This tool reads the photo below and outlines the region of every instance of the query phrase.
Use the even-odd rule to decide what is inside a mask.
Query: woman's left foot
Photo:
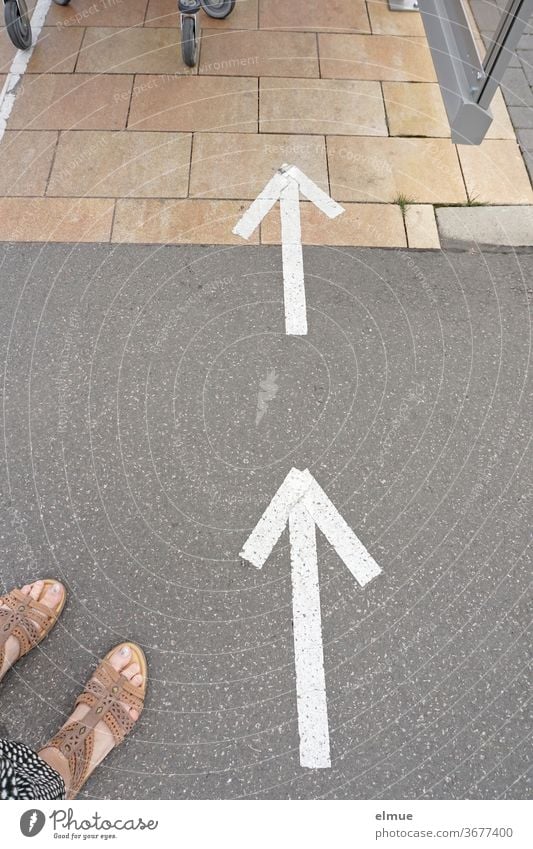
[[[10,667],[46,636],[54,625],[64,605],[65,597],[65,588],[60,582],[49,580],[39,580],[20,589],[13,590],[5,596],[0,597],[0,681]]]

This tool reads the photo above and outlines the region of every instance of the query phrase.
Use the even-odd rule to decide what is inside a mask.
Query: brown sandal
[[[0,597],[0,669],[5,660],[5,646],[9,637],[13,636],[18,640],[20,649],[18,659],[23,657],[46,637],[56,623],[66,601],[66,592],[64,586],[62,597],[55,609],[51,608],[22,593],[17,587],[6,595]],[[44,582],[43,592],[47,587],[60,582],[47,578]]]
[[[76,700],[75,705],[84,704],[88,706],[89,710],[82,719],[68,724],[43,748],[57,748],[67,760],[71,778],[67,799],[74,799],[92,772],[91,759],[94,747],[95,727],[102,720],[112,733],[117,747],[132,730],[136,723],[120,702],[124,702],[142,714],[147,685],[147,662],[143,651],[138,645],[127,642],[114,647],[99,665],[83,691]],[[131,661],[139,664],[144,683],[140,686],[134,686],[109,663],[109,658],[124,645],[131,649]]]

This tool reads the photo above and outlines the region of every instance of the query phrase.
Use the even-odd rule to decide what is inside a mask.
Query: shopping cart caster
[[[26,50],[32,45],[32,33],[30,19],[25,0],[4,0],[4,11],[5,23],[8,35],[15,46],[21,50]]]
[[[178,8],[180,15],[182,56],[185,64],[190,67],[195,67],[198,58],[200,35],[200,25],[198,19],[198,13],[201,7],[200,0],[178,0]]]
[[[202,5],[207,15],[211,17],[211,18],[222,19],[226,18],[233,10],[235,5],[236,0],[202,0]]]

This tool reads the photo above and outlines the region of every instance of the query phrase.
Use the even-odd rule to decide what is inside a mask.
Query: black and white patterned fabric
[[[33,751],[22,743],[8,741],[0,738],[0,800],[56,800],[65,798],[65,788],[63,780],[60,775]]]

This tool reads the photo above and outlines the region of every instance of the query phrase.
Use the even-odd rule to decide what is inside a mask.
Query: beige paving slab
[[[447,139],[391,138],[375,138],[327,136],[329,174],[333,197],[339,201],[394,202],[401,195],[415,203],[457,203],[466,202],[466,194],[455,146]]]
[[[177,74],[196,74],[196,69],[187,68],[182,61],[180,41],[181,37],[180,32],[176,27],[168,28],[146,28],[134,27],[129,29],[107,28],[87,28],[77,67],[78,72],[110,73]]]
[[[260,82],[260,132],[279,132],[321,134],[388,135],[380,82],[371,81],[288,79],[262,78]]]
[[[0,145],[0,196],[27,196],[44,195],[58,136],[57,132],[26,132],[6,131]]]
[[[436,77],[428,46],[425,38],[411,38],[383,35],[334,34],[324,33],[318,35],[321,76],[327,78],[340,78],[376,80],[435,81]]]
[[[183,197],[187,195],[191,140],[190,134],[137,132],[70,132],[60,136],[47,194],[56,196],[127,197]]]
[[[61,28],[45,26],[42,30],[26,70],[30,73],[44,73],[48,72],[59,73],[73,73],[84,33],[84,29],[80,27]]]
[[[343,0],[307,0],[304,4],[287,0],[261,0],[260,7],[259,22],[261,28],[277,30],[288,29],[304,31],[347,31],[370,32],[370,25],[364,0],[351,0],[347,3]]]
[[[114,201],[106,199],[36,198],[0,198],[0,240],[27,242],[31,241],[76,242],[104,242],[110,239],[114,205]]]
[[[125,27],[142,26],[144,18],[148,0],[75,0],[69,6],[59,6],[54,3],[51,7],[46,20],[47,25],[53,24],[63,29],[73,26],[92,27],[104,27],[108,26]]]
[[[489,139],[478,146],[458,146],[459,155],[470,199],[488,203],[501,204],[533,204],[533,192],[524,162],[518,146],[514,141]]]
[[[145,76],[139,74],[135,80],[128,126],[135,129],[191,131],[243,132],[257,132],[258,81],[254,78]]]
[[[23,88],[17,95],[9,123],[9,128],[56,129],[119,129],[125,127],[133,80],[133,76],[65,74],[29,75],[24,76]]]
[[[208,17],[202,10],[200,14],[200,22],[202,29],[206,27],[223,30],[232,29],[257,29],[258,23],[258,10],[259,0],[237,0],[234,10],[228,18],[219,20]],[[177,0],[149,0],[145,23],[145,26],[179,26],[179,16],[177,10]]]
[[[329,220],[312,204],[304,202],[301,206],[302,242],[306,244],[340,246],[358,246],[405,247],[407,243],[401,211],[397,205],[375,204],[345,204],[343,214],[333,220]],[[279,215],[269,215],[263,222],[261,229],[261,243],[266,244],[281,244],[281,239]]]
[[[440,242],[435,215],[434,207],[430,205],[411,204],[406,206],[405,217],[405,225],[407,233],[408,245],[410,248],[421,249],[440,249]]]
[[[435,83],[383,82],[383,92],[390,134],[394,136],[417,136],[450,137],[450,129],[439,86]],[[494,119],[487,135],[491,138],[507,138],[514,139],[515,135],[501,92],[498,90],[492,105]]]
[[[263,30],[235,31],[222,32],[211,29],[203,29],[199,69],[199,74],[216,75],[295,77],[319,77],[319,72],[316,36],[312,33],[286,32],[274,32]]]
[[[245,198],[254,199],[279,167],[286,162],[297,165],[325,191],[329,191],[324,137],[313,136],[279,135],[224,134],[195,134],[193,147],[190,184],[190,196],[240,199]]]
[[[371,26],[372,33],[386,35],[414,36],[425,37],[425,32],[419,12],[407,13],[398,13],[389,9],[388,0],[367,0],[367,5]]]
[[[9,72],[11,64],[16,53],[16,48],[14,47],[4,31],[0,32],[0,73],[4,72],[5,73]],[[3,8],[1,11],[3,16]]]
[[[112,238],[113,242],[173,244],[258,244],[258,233],[253,234],[247,242],[232,234],[233,228],[247,207],[247,202],[191,199],[179,200],[156,200],[127,199],[117,201]]]

